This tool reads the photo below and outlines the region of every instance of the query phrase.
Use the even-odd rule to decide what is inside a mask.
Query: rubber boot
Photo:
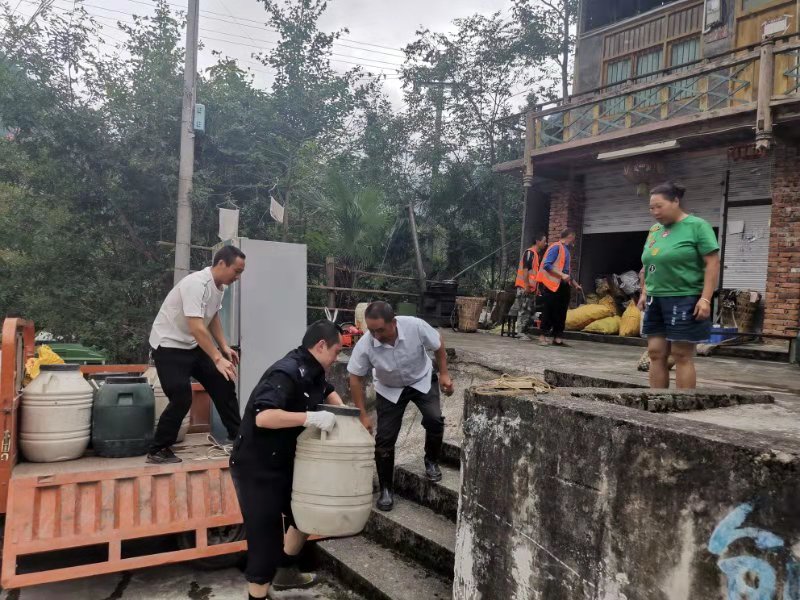
[[[313,573],[301,573],[295,565],[290,567],[279,567],[272,581],[271,588],[277,591],[293,589],[303,589],[314,586],[319,580],[317,575]]]
[[[376,465],[378,474],[380,494],[376,505],[379,510],[386,511],[392,510],[394,504],[393,497],[394,457],[393,449],[391,452],[380,455],[376,451]]]

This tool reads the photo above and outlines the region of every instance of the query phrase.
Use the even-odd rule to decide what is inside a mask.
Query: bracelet
[[[699,301],[703,301],[706,302],[710,307],[711,303],[708,299],[701,297]]]

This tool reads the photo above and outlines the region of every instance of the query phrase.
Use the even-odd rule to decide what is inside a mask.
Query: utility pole
[[[446,81],[419,81],[414,84],[418,86],[432,88],[434,91],[435,118],[434,131],[434,155],[432,167],[432,182],[438,178],[440,162],[441,162],[441,143],[443,124],[444,89],[455,87],[455,83]]]
[[[409,219],[416,259],[419,281],[420,295],[424,294],[426,289],[426,275],[423,264],[416,225],[413,203],[409,203],[408,207]]]
[[[180,155],[178,187],[174,276],[174,285],[190,273],[190,260],[192,217],[191,197],[194,161],[194,120],[196,85],[199,12],[199,0],[189,0],[187,19],[185,63],[180,144]]]

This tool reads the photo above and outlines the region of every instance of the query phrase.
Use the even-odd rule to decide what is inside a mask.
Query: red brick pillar
[[[554,187],[551,195],[548,242],[552,243],[558,240],[562,231],[567,228],[575,229],[577,235],[571,259],[572,263],[571,269],[576,278],[579,274],[582,229],[585,200],[583,183],[582,179],[571,179],[564,181],[558,181]]]
[[[800,323],[800,146],[787,144],[779,140],[775,148],[775,161],[772,186],[772,212],[770,230],[769,260],[765,304],[764,333],[794,335],[798,331],[786,328],[797,327]]]

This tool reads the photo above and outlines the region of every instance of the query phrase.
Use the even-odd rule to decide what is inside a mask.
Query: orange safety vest
[[[553,292],[557,291],[562,281],[559,277],[553,275],[542,267],[538,272],[537,277],[537,282],[541,283]],[[545,257],[553,247],[558,247],[558,254],[554,267],[563,273],[566,261],[566,251],[563,243],[559,241],[548,247]]]
[[[528,250],[533,252],[533,261],[532,268],[528,274],[528,280],[529,288],[533,291],[536,287],[536,277],[540,267],[540,259],[535,246],[531,246]],[[515,285],[518,288],[525,288],[524,277],[524,268],[523,264],[524,260],[524,253],[519,263]]]

